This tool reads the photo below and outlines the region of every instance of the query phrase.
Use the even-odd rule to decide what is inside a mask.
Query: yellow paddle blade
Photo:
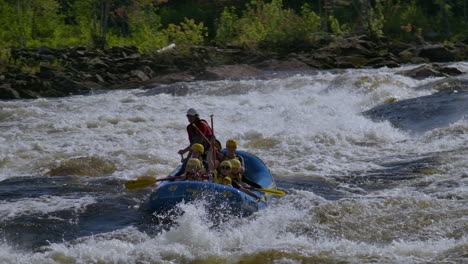
[[[125,185],[126,189],[132,190],[133,189],[143,188],[148,187],[155,183],[158,180],[154,177],[149,176],[145,176],[143,177],[138,177],[137,180],[131,180],[126,182]]]
[[[274,195],[281,196],[281,197],[285,195],[285,192],[283,191],[271,189],[257,188],[252,188],[254,189],[262,192],[267,193]]]

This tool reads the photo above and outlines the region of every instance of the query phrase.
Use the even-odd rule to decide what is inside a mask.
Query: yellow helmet
[[[232,168],[232,166],[231,162],[226,160],[227,161],[222,161],[219,166],[219,167],[223,167],[225,166],[231,168]]]
[[[190,166],[195,166],[193,165],[197,166],[198,169],[201,169],[202,167],[201,161],[200,160],[195,158],[190,158],[192,159],[189,159],[186,165],[186,167],[185,171],[187,172],[189,168],[187,167]]]
[[[191,149],[194,150],[195,150],[201,153],[202,155],[204,152],[204,146],[198,143],[196,143],[192,145]]]
[[[240,168],[241,166],[241,162],[237,159],[233,159],[231,160],[230,161],[230,162],[232,166],[232,168]]]
[[[230,146],[233,147],[237,147],[237,141],[233,139],[229,139],[228,141],[227,139],[226,146],[226,147]]]

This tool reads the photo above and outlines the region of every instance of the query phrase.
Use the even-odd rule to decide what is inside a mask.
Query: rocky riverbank
[[[261,74],[265,71],[329,69],[340,68],[360,68],[399,67],[402,63],[427,64],[412,71],[401,73],[416,78],[423,78],[433,76],[446,76],[462,74],[459,70],[442,66],[436,63],[468,60],[468,45],[460,44],[452,46],[439,44],[408,44],[385,39],[371,40],[365,36],[342,39],[323,46],[311,46],[294,53],[272,54],[253,53],[236,46],[223,48],[211,47],[193,47],[188,55],[178,55],[170,50],[151,56],[139,53],[135,46],[113,47],[106,50],[91,50],[81,47],[73,47],[58,49],[43,47],[32,49],[12,49],[9,62],[4,72],[0,72],[0,99],[25,99],[47,97],[59,97],[78,94],[84,94],[97,90],[143,88],[153,88],[159,85],[200,80],[217,80],[253,76]],[[25,66],[30,69],[25,72]]]

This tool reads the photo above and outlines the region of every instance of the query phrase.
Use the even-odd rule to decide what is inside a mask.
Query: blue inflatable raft
[[[149,198],[149,208],[157,212],[165,212],[174,208],[177,204],[203,200],[209,210],[241,216],[248,216],[267,206],[270,194],[264,193],[257,190],[249,190],[262,198],[259,199],[233,187],[211,182],[189,181],[163,181],[151,194]],[[261,188],[274,189],[276,185],[266,165],[257,157],[246,152],[236,151],[236,154],[243,157],[245,169],[245,177],[261,186]],[[181,165],[176,169],[168,176],[175,176],[181,171]]]

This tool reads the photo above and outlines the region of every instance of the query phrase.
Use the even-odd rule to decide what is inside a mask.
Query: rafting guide
[[[207,143],[206,139],[210,140],[213,136],[213,132],[206,120],[200,119],[198,112],[194,108],[189,108],[186,115],[189,123],[186,128],[190,145],[183,149],[181,149],[177,152],[181,155],[183,155],[190,150],[192,145],[196,143],[203,145],[206,150],[209,146],[209,140]]]
[[[221,151],[221,144],[216,139],[213,127],[213,115],[211,115],[211,127],[206,120],[200,119],[198,112],[191,107],[186,113],[189,123],[186,128],[190,144],[177,152],[182,156],[182,163],[167,177],[160,179],[150,176],[143,176],[124,184],[128,190],[148,187],[157,182],[162,182],[151,193],[149,201],[149,208],[157,212],[162,212],[172,209],[177,204],[203,199],[207,200],[209,208],[217,208],[224,203],[223,209],[234,215],[247,216],[261,209],[266,208],[271,195],[284,196],[284,192],[276,189],[276,184],[266,165],[257,157],[246,152],[236,150],[239,143],[234,139],[226,140],[226,148]],[[184,158],[183,156],[186,152],[190,153]]]

